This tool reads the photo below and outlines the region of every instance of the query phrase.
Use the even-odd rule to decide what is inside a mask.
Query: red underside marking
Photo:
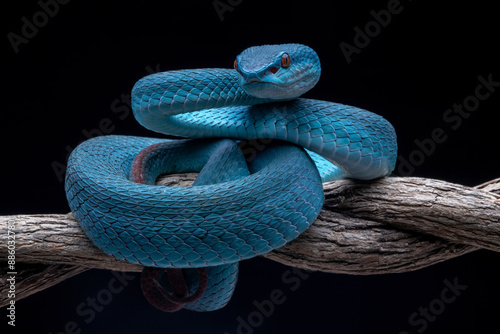
[[[198,278],[198,289],[190,296],[185,276],[183,269],[171,268],[167,269],[152,267],[144,267],[141,276],[141,288],[145,297],[152,305],[161,310],[167,312],[175,312],[181,310],[184,306],[197,300],[205,293],[208,282],[208,278],[206,268],[197,268]],[[149,146],[142,150],[135,158],[132,163],[130,177],[133,182],[144,184],[146,183],[145,174],[145,167],[148,159],[156,151],[162,147],[166,143],[157,143]],[[159,283],[157,279],[160,274],[165,269],[167,280],[172,289],[172,293],[167,292]]]
[[[204,294],[208,283],[208,278],[206,268],[197,268],[198,276],[198,289],[192,295],[188,295],[188,288],[184,274],[183,269],[171,268],[167,269],[148,267],[144,267],[141,276],[141,288],[146,299],[156,308],[165,312],[175,312],[181,310],[184,306],[197,300]],[[164,269],[169,283],[172,288],[172,293],[167,292],[158,282],[157,278]]]

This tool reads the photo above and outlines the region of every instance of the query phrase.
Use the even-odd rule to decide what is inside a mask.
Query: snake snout
[[[263,74],[259,74],[254,72],[252,73],[242,73],[243,78],[245,82],[243,83],[246,84],[253,83],[257,83],[262,82]]]
[[[277,101],[281,101],[294,99],[302,95],[314,86],[318,80],[321,70],[318,56],[312,49],[304,45],[298,44],[284,44],[280,45],[266,45],[248,48],[238,55],[234,63],[234,67],[241,76],[240,81],[241,87],[249,94],[255,97],[260,98],[272,99]]]

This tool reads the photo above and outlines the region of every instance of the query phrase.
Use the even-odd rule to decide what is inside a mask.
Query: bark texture
[[[405,272],[415,270],[483,248],[495,251],[500,251],[500,178],[473,188],[437,180],[411,177],[405,178],[391,177],[370,181],[343,180],[324,184],[325,202],[319,217],[310,228],[295,240],[279,249],[264,255],[268,259],[300,268],[326,272],[364,275]],[[125,271],[141,271],[143,267],[118,260],[105,254],[92,244],[71,214],[65,214],[0,216],[0,250],[2,266],[0,307],[8,303],[7,293],[9,288],[7,272],[12,271],[7,268],[8,240],[7,226],[15,225],[16,279],[16,301],[91,268]],[[196,174],[176,174],[160,179],[158,185],[190,186]]]

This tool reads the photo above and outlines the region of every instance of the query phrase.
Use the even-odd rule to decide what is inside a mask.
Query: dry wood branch
[[[325,184],[325,204],[319,217],[311,227],[297,239],[281,248],[264,256],[270,259],[301,268],[334,273],[363,274],[362,275],[412,271],[482,248],[499,251],[500,245],[500,179],[472,188],[435,180],[416,178],[386,178],[369,182],[346,180]],[[13,222],[16,227],[16,261],[18,266],[27,266],[18,270],[17,290],[22,292],[21,297],[43,289],[88,268],[96,268],[123,271],[141,271],[142,267],[117,260],[105,254],[92,244],[71,214],[54,214],[50,215],[20,215],[0,217],[0,251],[2,261],[6,264],[7,244],[6,222]],[[178,185],[189,185],[196,175],[183,175],[165,177],[159,184]],[[38,272],[45,284],[34,278],[34,271]],[[2,294],[0,305],[5,305],[7,294]]]
[[[38,292],[44,290],[65,280],[86,271],[89,268],[72,265],[53,265],[20,263],[16,265],[16,272],[15,279],[16,283],[15,296],[16,301]],[[5,306],[9,302],[8,295],[10,285],[7,279],[12,275],[8,275],[3,272],[0,278],[0,307]]]
[[[325,208],[332,204],[337,212],[350,216],[354,216],[392,225],[400,228],[436,236],[452,242],[466,244],[495,251],[500,251],[500,195],[484,191],[442,181],[417,178],[398,178],[397,183],[389,179],[381,179],[374,182],[359,182],[347,181],[328,184],[325,190],[328,200]],[[362,201],[357,197],[363,193]],[[412,194],[411,199],[407,198],[408,194]]]
[[[403,272],[418,269],[482,248],[498,251],[500,239],[500,178],[473,188],[458,185],[442,181],[419,178],[385,178],[368,182],[345,180],[324,184],[325,202],[319,217],[311,227],[297,239],[264,256],[279,262],[306,269],[349,274],[373,274]]]

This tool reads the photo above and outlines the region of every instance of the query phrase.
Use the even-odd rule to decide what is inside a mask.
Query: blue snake
[[[145,290],[163,288],[163,294],[170,294],[172,300],[191,310],[206,311],[219,309],[228,303],[237,281],[238,262],[266,253],[294,239],[311,225],[321,210],[324,198],[322,183],[342,178],[372,179],[389,175],[395,167],[397,146],[395,131],[391,124],[380,116],[355,107],[318,100],[299,98],[318,82],[321,71],[319,57],[312,48],[299,44],[252,46],[237,56],[232,69],[196,69],[171,71],[153,74],[140,79],[132,89],[132,109],[138,122],[151,131],[192,139],[160,139],[125,136],[102,136],[85,141],[73,151],[68,161],[65,186],[69,206],[85,232],[97,247],[118,259],[153,268],[177,268],[153,272],[155,287],[142,286]],[[155,186],[155,181],[162,173],[199,172],[193,187],[171,187]],[[183,291],[175,286],[180,279]]]

